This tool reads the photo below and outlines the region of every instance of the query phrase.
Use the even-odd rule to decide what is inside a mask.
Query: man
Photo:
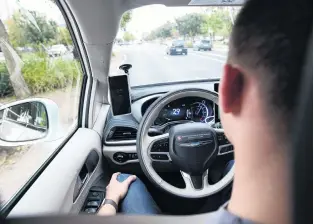
[[[293,110],[297,105],[295,96],[300,83],[300,75],[309,35],[312,30],[312,1],[282,0],[249,0],[242,9],[237,18],[231,34],[228,58],[220,84],[219,95],[219,102],[221,113],[221,118],[225,133],[234,146],[236,163],[232,194],[228,206],[208,215],[208,222],[217,223],[288,223],[290,214],[288,156],[288,149],[290,145],[289,132],[293,123]],[[115,174],[107,188],[108,190],[107,196],[118,203],[126,194],[129,184],[135,180],[136,176],[130,176],[121,183],[115,179],[119,174]],[[115,214],[113,206],[107,204],[100,210],[100,214]]]

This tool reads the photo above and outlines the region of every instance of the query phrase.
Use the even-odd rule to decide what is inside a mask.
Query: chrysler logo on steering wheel
[[[214,141],[212,140],[208,140],[204,141],[199,141],[195,142],[185,143],[180,144],[180,146],[189,147],[195,147],[205,145],[210,144]]]

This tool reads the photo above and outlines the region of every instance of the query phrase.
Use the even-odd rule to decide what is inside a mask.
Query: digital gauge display
[[[162,125],[170,122],[177,121],[188,120],[196,122],[208,123],[214,120],[214,116],[213,103],[209,100],[197,97],[185,97],[187,98],[182,98],[174,101],[165,106],[161,111],[155,122],[155,125]]]
[[[193,104],[192,105],[191,109],[192,113],[192,120],[198,122],[207,123],[209,118],[211,118],[213,113],[212,108],[207,106],[205,100],[201,101],[203,102],[197,102]]]

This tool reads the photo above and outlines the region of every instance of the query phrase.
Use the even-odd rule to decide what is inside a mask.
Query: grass
[[[77,78],[82,75],[82,70],[79,63],[75,60],[64,60],[61,58],[51,60],[48,56],[36,55],[32,56],[34,57],[27,57],[25,60],[23,57],[24,65],[22,71],[25,80],[32,94],[36,94],[54,90],[55,89],[65,88],[67,86],[71,85],[76,82]]]
[[[70,86],[76,85],[76,81],[81,79],[82,75],[82,71],[81,66],[79,62],[75,60],[65,60],[61,58],[57,58],[51,59],[44,53],[25,53],[21,54],[22,60],[24,64],[22,68],[22,74],[27,85],[33,95],[52,91],[57,89],[61,89]],[[5,102],[12,101],[15,99],[14,92],[9,79],[9,74],[6,67],[6,63],[0,63],[0,78],[1,83],[0,88],[0,102],[4,103]]]
[[[7,73],[7,70],[5,62],[0,62],[0,73]]]

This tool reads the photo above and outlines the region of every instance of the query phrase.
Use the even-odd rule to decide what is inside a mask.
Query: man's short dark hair
[[[304,56],[307,49],[308,39],[312,30],[313,24],[312,0],[248,0],[237,17],[231,36],[230,43],[229,60],[253,71],[259,76],[261,90],[266,94],[260,95],[265,98],[268,106],[270,116],[275,114],[282,118],[287,125],[289,119],[293,116],[291,112],[298,105],[295,101],[295,94],[298,93],[298,89],[300,82]]]

